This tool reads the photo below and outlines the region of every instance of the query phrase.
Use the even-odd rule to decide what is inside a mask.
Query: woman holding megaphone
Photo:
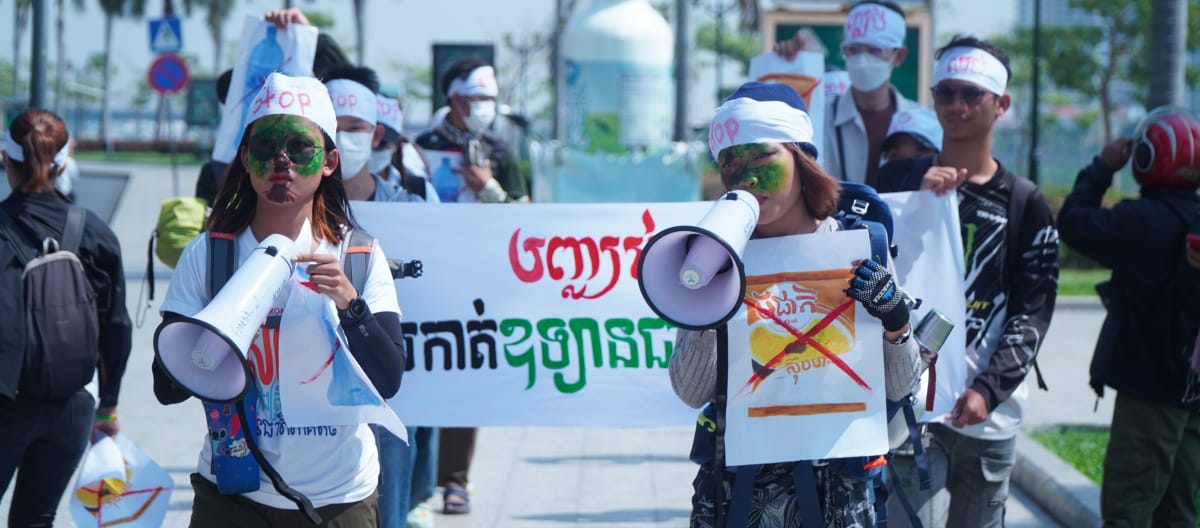
[[[838,206],[839,183],[823,171],[816,159],[812,125],[803,100],[788,85],[751,82],[740,87],[715,112],[708,141],[726,189],[748,191],[758,200],[760,213],[752,238],[768,238],[841,230],[841,224],[835,217]],[[713,436],[697,435],[692,458],[701,464],[694,484],[692,527],[741,526],[817,527],[822,526],[875,526],[875,511],[871,500],[869,470],[879,464],[878,460],[843,459],[823,461],[800,467],[789,463],[761,465],[749,471],[714,466]],[[910,338],[909,306],[888,268],[868,259],[857,266],[844,291],[883,323],[885,389],[888,400],[900,401],[916,389],[922,367],[916,342]],[[699,408],[717,401],[717,340],[715,330],[679,330],[669,366],[670,379],[678,396],[689,406]]]
[[[365,526],[378,524],[376,487],[379,470],[375,440],[361,409],[373,403],[390,414],[383,401],[398,391],[405,363],[398,304],[385,257],[378,245],[352,246],[355,225],[341,180],[334,110],[325,86],[317,79],[272,73],[248,104],[247,122],[238,151],[217,195],[208,224],[208,235],[195,238],[184,250],[161,308],[164,317],[155,338],[154,391],[160,402],[171,405],[195,396],[204,401],[209,433],[191,480],[195,494],[190,526]],[[361,291],[349,279],[343,263],[354,254],[370,254]],[[220,289],[209,281],[220,275],[222,258],[235,270]],[[249,383],[237,383],[246,374]]]

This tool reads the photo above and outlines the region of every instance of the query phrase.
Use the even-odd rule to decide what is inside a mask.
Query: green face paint
[[[761,195],[767,195],[780,190],[793,176],[783,156],[776,155],[783,146],[773,144],[755,143],[729,147],[721,151],[718,156],[718,164],[721,170],[722,182],[728,190],[739,189]],[[784,151],[785,156],[790,154]]]
[[[313,124],[299,116],[272,115],[261,118],[252,125],[247,142],[251,175],[258,178],[265,178],[269,172],[272,164],[280,150],[284,151],[300,176],[305,177],[318,175],[325,159],[322,137]]]

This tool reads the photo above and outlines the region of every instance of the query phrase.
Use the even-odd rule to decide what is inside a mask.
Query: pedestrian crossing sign
[[[180,19],[174,16],[170,16],[149,20],[149,40],[151,53],[176,53],[182,49],[182,37]]]

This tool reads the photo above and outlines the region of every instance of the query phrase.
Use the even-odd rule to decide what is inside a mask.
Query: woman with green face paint
[[[318,79],[273,74],[251,101],[241,144],[217,195],[207,226],[210,235],[198,237],[184,250],[161,308],[164,326],[202,311],[214,296],[207,277],[215,265],[208,252],[233,251],[234,272],[267,236],[282,235],[296,243],[293,274],[274,298],[253,300],[274,303],[246,355],[251,381],[237,413],[245,413],[249,427],[213,429],[222,404],[204,402],[212,440],[204,442],[197,471],[190,476],[195,494],[191,526],[304,526],[320,520],[335,526],[375,526],[378,518],[377,487],[379,467],[375,441],[368,422],[403,428],[384,402],[398,391],[406,359],[397,301],[386,259],[377,243],[348,248],[354,224],[340,176],[339,154],[333,139],[337,123],[327,91]],[[157,360],[153,366],[155,395],[163,405],[177,403],[190,398]],[[360,292],[345,274],[341,254],[370,253]],[[306,393],[294,388],[314,382],[322,388]],[[357,363],[366,378],[359,378],[348,362]]]
[[[840,185],[816,163],[817,150],[812,142],[812,126],[801,98],[785,84],[746,83],[715,111],[708,140],[726,189],[748,191],[759,201],[760,214],[753,236],[758,239],[841,230],[836,215]],[[701,465],[694,486],[691,526],[705,528],[721,526],[771,527],[874,526],[877,517],[871,498],[872,477],[879,462],[875,456],[813,462],[768,464],[755,467],[717,469],[714,464],[714,435],[697,433],[691,459]],[[899,402],[917,389],[922,365],[915,340],[909,340],[908,310],[888,270],[871,262],[858,265],[846,293],[864,305],[868,312],[884,321],[884,364],[886,397]],[[717,347],[715,330],[695,331],[680,329],[668,367],[672,385],[680,399],[694,408],[704,407],[704,415],[712,420],[716,413]]]

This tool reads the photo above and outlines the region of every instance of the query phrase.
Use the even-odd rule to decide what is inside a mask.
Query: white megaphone
[[[639,288],[648,305],[657,314],[672,325],[693,330],[712,328],[729,320],[739,310],[745,291],[745,275],[741,255],[758,221],[759,207],[757,199],[750,193],[738,190],[729,192],[719,199],[696,226],[675,226],[659,232],[647,244],[638,262]]]
[[[924,364],[918,390],[913,394],[914,400],[912,406],[915,419],[920,419],[926,410],[926,405],[937,387],[930,387],[931,373],[938,354],[954,328],[953,322],[947,317],[936,309],[930,309],[916,325],[912,335],[919,347],[921,360]],[[911,431],[903,412],[898,412],[888,423],[890,449],[897,449],[910,437]]]
[[[195,315],[160,325],[155,334],[154,345],[157,360],[174,383],[189,393],[204,400],[221,403],[233,401],[244,395],[250,381],[249,367],[246,363],[246,355],[253,340],[271,309],[278,294],[288,283],[294,268],[292,260],[301,245],[280,234],[272,234],[261,242],[204,309]]]

